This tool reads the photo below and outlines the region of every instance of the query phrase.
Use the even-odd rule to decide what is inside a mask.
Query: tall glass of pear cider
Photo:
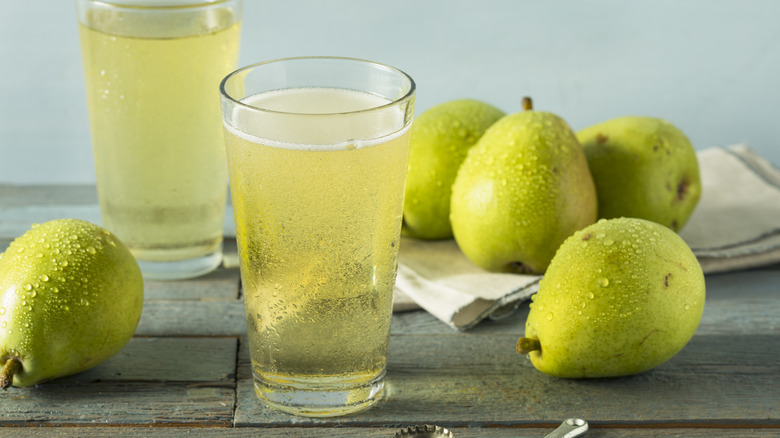
[[[236,68],[239,46],[242,0],[76,0],[99,201],[103,225],[117,235],[130,249],[138,261],[145,278],[153,279],[178,279],[196,277],[214,269],[221,263],[223,228],[227,191],[227,176],[218,89],[220,79]]]
[[[254,384],[257,395],[267,405],[286,412],[306,416],[337,416],[365,409],[381,397],[384,384],[404,192],[415,91],[414,80],[398,69],[366,60],[328,57],[307,57],[276,60],[244,67],[228,75],[220,86],[230,180]]]

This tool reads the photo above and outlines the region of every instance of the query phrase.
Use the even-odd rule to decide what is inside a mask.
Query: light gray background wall
[[[240,65],[273,58],[306,55],[336,55],[366,58],[390,64],[407,71],[418,83],[417,113],[447,100],[468,97],[485,100],[509,112],[519,111],[521,96],[532,95],[537,109],[552,111],[566,119],[575,130],[615,116],[632,114],[665,117],[686,132],[698,149],[744,142],[774,163],[780,166],[780,2],[771,0],[605,0],[601,1],[435,0],[246,0]],[[93,183],[94,176],[74,5],[70,0],[0,0],[0,184]]]

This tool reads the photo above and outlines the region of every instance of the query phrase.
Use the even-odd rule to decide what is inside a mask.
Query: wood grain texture
[[[44,383],[31,388],[12,388],[0,393],[0,425],[53,424],[159,424],[192,423],[198,425],[231,425],[235,392],[235,360],[237,340],[230,338],[134,338],[124,349],[111,359],[86,372]]]
[[[217,426],[230,426],[232,421],[235,392],[232,383],[180,382],[120,382],[116,381],[80,383],[76,385],[66,382],[55,381],[27,389],[12,389],[2,395],[2,426],[54,425],[157,425],[186,424],[194,427]]]
[[[218,268],[217,270],[198,278],[175,281],[161,281],[145,280],[145,299],[150,300],[158,299],[203,300],[213,300],[217,299],[228,300],[235,300],[239,298],[239,291],[240,275],[238,269],[230,269]]]
[[[83,383],[115,381],[150,382],[205,382],[222,383],[235,381],[237,339],[231,338],[163,338],[134,338],[122,350],[109,360],[88,371],[59,380],[58,383],[76,386]]]
[[[183,437],[202,438],[349,438],[392,438],[403,428],[389,427],[345,427],[337,428],[319,427],[263,429],[247,428],[194,428],[168,427],[124,427],[120,429],[113,427],[65,427],[9,428],[0,427],[0,436],[7,438],[37,437],[44,438],[115,438],[120,436],[127,438],[179,438]],[[778,436],[778,429],[741,429],[737,430],[712,428],[697,429],[681,428],[650,428],[646,429],[628,428],[603,428],[593,427],[587,433],[584,438],[709,438],[713,437],[734,438],[765,438]],[[555,425],[542,428],[454,428],[450,429],[454,438],[542,438],[555,429]]]
[[[468,332],[460,333],[423,311],[398,312],[393,318],[386,391],[380,403],[364,412],[336,419],[311,419],[290,416],[264,407],[253,391],[238,268],[223,268],[201,278],[174,282],[146,282],[144,310],[135,338],[112,359],[86,372],[25,389],[13,388],[0,393],[0,437],[105,437],[109,436],[146,437],[335,437],[358,436],[391,438],[398,429],[414,424],[434,423],[451,429],[457,437],[541,437],[553,430],[565,418],[577,416],[590,421],[589,437],[721,436],[726,437],[780,437],[780,265],[759,269],[706,276],[707,298],[702,321],[693,339],[676,357],[652,371],[616,379],[569,380],[550,377],[536,371],[528,360],[514,352],[515,340],[523,334],[529,304],[521,303],[515,313],[503,319],[484,321]],[[0,208],[56,204],[76,206],[95,205],[93,187],[21,187],[0,185]],[[0,251],[4,250],[14,236],[0,236]]]
[[[553,378],[536,371],[528,360],[514,352],[515,337],[510,335],[448,336],[394,335],[391,339],[386,395],[380,403],[363,414],[334,420],[293,419],[265,408],[256,400],[251,383],[247,381],[246,359],[239,362],[236,426],[277,426],[290,423],[312,425],[328,424],[342,426],[373,424],[440,423],[455,427],[511,426],[545,423],[577,415],[596,424],[625,424],[648,425],[660,422],[698,426],[709,424],[730,425],[780,425],[780,415],[775,400],[780,390],[780,347],[773,336],[732,337],[698,336],[679,354],[662,366],[642,374],[622,378],[579,380]],[[739,408],[735,409],[734,400],[739,400]]]
[[[228,336],[237,337],[246,334],[245,313],[243,303],[239,300],[224,301],[220,300],[211,301],[175,300],[146,300],[144,305],[140,322],[136,332],[136,336]]]

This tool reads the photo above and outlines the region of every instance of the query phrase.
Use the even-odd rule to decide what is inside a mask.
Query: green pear
[[[654,222],[633,218],[604,219],[575,233],[561,245],[549,267],[531,304],[525,327],[525,337],[518,341],[517,352],[529,355],[531,361],[538,370],[550,375],[567,378],[612,377],[639,373],[660,365],[678,353],[692,337],[700,322],[705,301],[705,280],[698,261],[686,243],[672,230]]]
[[[471,98],[444,103],[431,108],[416,118],[412,128],[408,172],[405,190],[405,199],[403,217],[403,233],[408,236],[423,239],[444,239],[452,237],[452,230],[449,218],[450,210],[451,187],[457,172],[468,151],[491,125],[505,114],[500,110],[486,103]]]
[[[89,222],[71,219],[60,219],[36,225],[12,242],[0,258],[0,385],[4,390],[10,386],[26,387],[48,380],[76,373],[91,368],[113,356],[130,340],[138,324],[143,304],[143,281],[138,264],[127,248],[111,233]]]
[[[635,217],[654,221],[677,231],[684,226],[698,202],[701,192],[701,185],[697,158],[695,150],[684,133],[667,121],[650,117],[626,116],[605,121],[578,132],[577,136],[584,150],[597,189],[600,218]]]
[[[596,193],[583,151],[574,134],[566,122],[555,114],[533,110],[530,99],[525,98],[524,111],[506,116],[491,126],[470,150],[459,170],[452,188],[451,221],[455,239],[463,253],[477,265],[489,271],[543,273],[559,245],[575,231],[595,222],[597,213]]]

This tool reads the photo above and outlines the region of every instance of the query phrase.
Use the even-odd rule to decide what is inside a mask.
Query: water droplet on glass
[[[553,314],[552,312],[551,312],[547,314],[546,319],[549,321],[553,320],[554,315]]]
[[[688,304],[687,304],[684,306],[685,310],[689,310],[691,306]]]
[[[588,292],[587,296],[588,296],[589,299],[593,299],[595,298],[595,294],[592,292]]]
[[[32,285],[28,283],[24,287],[25,290],[30,291],[32,289]]]
[[[49,277],[45,274],[40,277],[42,281],[47,282],[49,281]]]
[[[90,246],[86,248],[86,251],[90,254],[96,254],[96,249],[94,247]]]
[[[609,284],[609,280],[605,277],[600,277],[598,281],[599,285],[603,287],[607,287]]]

